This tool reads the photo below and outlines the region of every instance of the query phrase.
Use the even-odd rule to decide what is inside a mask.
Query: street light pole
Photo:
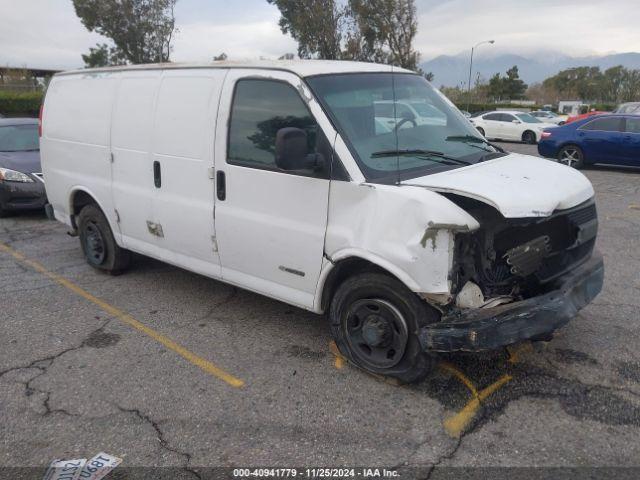
[[[470,103],[471,80],[472,74],[473,62],[473,58],[475,49],[484,44],[494,44],[496,40],[490,40],[488,41],[483,41],[475,45],[471,50],[471,55],[469,71],[468,85],[467,100],[467,111],[469,111]]]

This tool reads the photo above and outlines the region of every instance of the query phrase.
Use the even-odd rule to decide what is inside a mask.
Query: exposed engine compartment
[[[480,230],[458,233],[455,238],[454,266],[451,272],[452,294],[458,294],[469,281],[478,285],[485,299],[507,296],[514,300],[521,300],[545,293],[553,288],[553,280],[581,264],[589,258],[594,248],[598,224],[595,203],[591,200],[573,208],[556,212],[549,217],[516,219],[506,218],[493,207],[479,201],[453,194],[444,195],[472,215],[481,225]]]

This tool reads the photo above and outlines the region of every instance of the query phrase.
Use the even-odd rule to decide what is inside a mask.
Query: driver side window
[[[298,93],[291,85],[281,81],[254,79],[238,80],[235,90],[229,128],[228,163],[241,166],[273,170],[278,170],[275,159],[276,136],[279,129],[293,127],[304,130],[307,134],[308,149],[311,153],[316,150],[316,139],[319,128],[307,107],[303,102]]]

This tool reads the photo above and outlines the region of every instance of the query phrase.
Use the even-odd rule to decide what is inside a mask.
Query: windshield
[[[10,126],[4,126],[0,127],[0,151],[10,152],[39,150],[39,146],[38,125],[12,125]]]
[[[516,116],[522,121],[526,123],[543,123],[538,119],[529,114],[517,114]]]
[[[497,150],[488,144],[446,97],[436,90],[421,76],[413,74],[364,73],[353,74],[324,75],[307,78],[308,83],[342,135],[368,181],[388,182],[397,179],[407,179],[479,162],[497,154]]]

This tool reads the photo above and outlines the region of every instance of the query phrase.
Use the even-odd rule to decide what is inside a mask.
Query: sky
[[[442,54],[453,55],[467,51],[478,42],[491,39],[496,41],[495,45],[482,47],[482,54],[489,55],[500,53],[557,52],[573,55],[595,55],[616,52],[640,51],[640,0],[475,0],[416,0],[420,25],[414,45],[425,61]],[[262,0],[177,0],[176,19],[178,29],[171,60],[181,62],[209,61],[214,55],[224,52],[234,59],[276,58],[285,53],[296,53],[296,41],[281,33],[277,24],[279,16],[277,8]],[[0,0],[0,65],[23,66],[34,68],[73,68],[82,66],[81,54],[97,43],[106,41],[101,36],[87,31],[75,14],[71,0]]]

